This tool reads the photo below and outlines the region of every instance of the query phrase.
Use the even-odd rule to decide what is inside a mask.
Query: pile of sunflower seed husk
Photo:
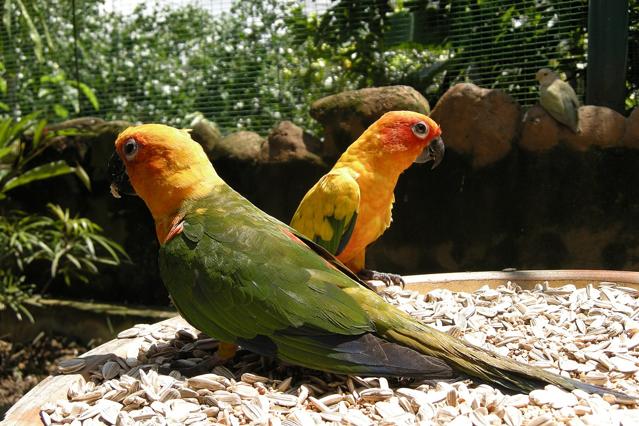
[[[68,389],[66,400],[47,403],[40,408],[43,424],[100,425],[238,425],[242,424],[302,426],[318,424],[387,425],[529,425],[639,425],[639,409],[617,403],[612,396],[590,395],[582,391],[567,392],[550,385],[527,394],[513,394],[468,380],[435,383],[341,376],[288,366],[242,351],[226,366],[216,366],[211,372],[187,378],[177,371],[195,366],[214,352],[217,342],[199,333],[181,320],[151,325],[139,325],[120,333],[122,353],[94,366]],[[425,295],[398,287],[383,288],[380,293],[387,300],[433,327],[517,360],[590,383],[615,389],[633,396],[639,395],[639,297],[636,290],[605,282],[579,289],[571,285],[553,289],[544,282],[529,292],[509,282],[495,289],[484,287],[472,293],[435,290]],[[87,368],[87,361],[81,357],[60,364],[61,373],[76,373]]]

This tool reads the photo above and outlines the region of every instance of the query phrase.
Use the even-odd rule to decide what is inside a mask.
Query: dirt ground
[[[0,338],[0,422],[4,417],[6,411],[27,392],[38,383],[55,370],[58,362],[64,359],[75,357],[100,344],[92,341],[87,344],[82,344],[64,337],[54,336],[47,336],[42,332],[32,342],[24,343],[14,343]]]

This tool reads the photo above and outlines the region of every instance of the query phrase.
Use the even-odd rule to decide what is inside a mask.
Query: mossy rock
[[[239,131],[230,134],[219,140],[219,142],[207,152],[213,160],[218,160],[224,158],[230,158],[242,161],[254,162],[258,162],[262,160],[262,151],[263,147],[266,143],[265,139],[257,133],[248,131]]]
[[[334,157],[340,154],[353,142],[375,121],[388,111],[401,110],[413,111],[428,115],[430,111],[429,103],[418,91],[409,86],[386,86],[388,87],[368,88],[343,92],[317,100],[311,106],[310,115],[324,126],[324,145],[323,156]]]

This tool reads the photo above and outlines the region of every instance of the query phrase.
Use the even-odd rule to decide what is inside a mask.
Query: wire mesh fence
[[[499,88],[508,92],[524,105],[535,103],[538,95],[534,77],[537,70],[543,67],[556,68],[565,72],[568,79],[576,88],[579,95],[583,94],[583,71],[586,65],[585,37],[588,9],[586,0],[566,0],[559,2],[517,2],[501,1],[479,2],[453,2],[451,12],[450,42],[453,59],[450,76],[455,80],[467,80],[484,87]]]
[[[52,0],[46,5],[24,0],[6,1],[0,34],[2,57],[0,106],[15,116],[41,109],[57,120],[78,115],[96,115],[104,118],[162,122],[187,126],[194,113],[199,113],[216,122],[225,132],[242,127],[264,133],[278,121],[287,118],[307,127],[315,126],[308,115],[309,104],[319,97],[344,90],[376,85],[410,84],[433,102],[450,86],[462,80],[507,91],[525,106],[536,102],[538,88],[533,76],[540,67],[559,68],[580,95],[584,94],[588,0],[432,0],[290,1],[174,0],[154,3],[119,0]]]

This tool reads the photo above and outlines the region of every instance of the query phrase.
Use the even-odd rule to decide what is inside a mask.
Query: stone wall
[[[464,84],[453,87],[439,101],[430,115],[441,124],[447,154],[438,168],[414,165],[399,178],[392,226],[367,253],[369,267],[405,274],[503,269],[606,268],[639,270],[639,113],[635,110],[627,119],[607,108],[588,106],[580,108],[582,133],[574,134],[551,118],[537,105],[526,111],[505,93]],[[303,195],[333,163],[337,152],[354,140],[364,128],[387,110],[404,108],[428,112],[428,103],[413,89],[404,87],[354,92],[318,102],[322,112],[316,116],[325,124],[324,144],[290,122],[279,123],[268,138],[246,133],[223,136],[208,122],[195,124],[193,134],[206,148],[220,176],[259,207],[287,223]],[[35,206],[37,200],[51,197],[74,211],[93,218],[114,238],[125,246],[135,263],[98,276],[89,286],[55,286],[55,295],[152,304],[167,303],[167,296],[157,274],[157,249],[152,222],[144,204],[133,196],[115,200],[109,195],[106,165],[117,132],[129,123],[91,122],[89,136],[69,138],[60,147],[62,155],[81,162],[92,177],[94,189],[90,194],[71,176],[36,184],[16,195],[22,205]],[[403,104],[392,101],[400,93]]]

